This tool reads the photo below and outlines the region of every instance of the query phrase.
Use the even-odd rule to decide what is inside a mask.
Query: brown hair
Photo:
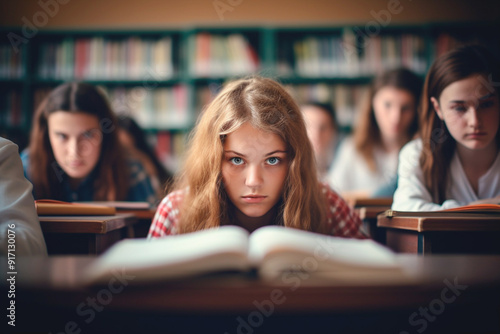
[[[442,121],[437,116],[430,98],[435,97],[438,101],[443,90],[452,83],[469,77],[473,75],[484,75],[489,82],[485,82],[489,91],[498,93],[498,88],[491,84],[500,81],[498,62],[495,58],[485,47],[477,45],[469,45],[452,50],[436,59],[429,70],[425,80],[422,97],[420,119],[422,126],[420,131],[423,144],[423,148],[420,158],[420,165],[423,172],[425,184],[435,202],[441,203],[446,199],[445,194],[447,183],[446,176],[457,144]],[[500,131],[497,131],[496,137],[497,145],[500,146]]]
[[[217,226],[229,219],[229,201],[222,184],[221,170],[223,155],[223,143],[225,136],[233,132],[246,122],[258,129],[276,134],[286,143],[289,156],[289,168],[277,219],[278,224],[305,230],[321,231],[326,215],[326,199],[318,182],[312,148],[309,142],[303,118],[299,108],[293,99],[280,84],[268,78],[254,77],[235,81],[228,84],[207,107],[198,122],[192,134],[185,164],[182,172],[177,179],[175,189],[189,189],[180,212],[180,232],[184,233]]]
[[[382,145],[380,129],[376,121],[372,103],[375,95],[379,90],[385,87],[393,87],[408,91],[414,96],[417,105],[420,97],[422,83],[420,78],[410,70],[402,68],[390,70],[375,78],[370,87],[369,94],[369,99],[366,100],[365,107],[361,110],[360,119],[354,131],[354,141],[356,149],[366,161],[371,171],[376,169],[373,151],[376,146]],[[416,111],[414,118],[408,130],[408,141],[412,139],[418,129],[418,116]]]
[[[36,198],[45,198],[66,200],[63,196],[61,177],[62,172],[55,159],[48,135],[48,118],[52,112],[61,111],[72,113],[81,112],[97,116],[101,125],[102,145],[99,161],[94,170],[96,177],[94,181],[94,200],[120,200],[125,198],[128,188],[128,175],[124,168],[122,149],[119,145],[116,130],[116,120],[107,100],[97,88],[88,84],[75,82],[62,84],[51,91],[39,106],[34,115],[29,147],[29,157],[30,163],[28,172],[33,184]]]

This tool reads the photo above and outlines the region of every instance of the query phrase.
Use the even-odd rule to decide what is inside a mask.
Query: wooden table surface
[[[422,213],[416,212],[409,215],[388,217],[382,214],[378,216],[377,227],[386,231],[386,245],[398,252],[411,252],[423,254],[450,253],[467,253],[500,254],[500,216],[491,214],[451,213],[439,213],[438,217],[435,213]]]
[[[497,330],[500,323],[500,256],[441,256],[421,257],[414,255],[398,255],[398,261],[412,280],[390,280],[374,283],[368,279],[355,282],[341,282],[304,278],[291,282],[278,281],[270,282],[262,281],[258,277],[239,274],[221,274],[181,280],[145,284],[139,284],[122,272],[117,274],[117,279],[101,286],[85,286],[81,279],[94,257],[60,257],[21,259],[18,263],[16,287],[18,329],[60,332],[70,323],[87,332],[151,332],[214,332],[219,333],[250,332],[259,333],[320,332],[331,333],[334,327],[341,332],[416,332],[421,329],[407,320],[422,308],[433,310],[439,321],[429,323],[425,333],[440,333],[463,330],[472,332]],[[1,273],[6,273],[5,262]],[[415,316],[415,321],[423,316]]]
[[[49,254],[100,254],[116,242],[126,237],[134,237],[133,225],[137,223],[137,219],[132,213],[120,213],[112,216],[39,216],[40,223],[44,236]]]
[[[119,229],[132,224],[135,223],[136,219],[135,215],[130,213],[119,213],[115,215],[105,216],[39,216],[41,226],[44,233],[87,233],[104,234],[114,230]]]
[[[440,213],[440,216],[425,216],[416,212],[415,216],[387,217],[382,214],[378,216],[377,224],[379,227],[394,228],[417,231],[417,232],[432,231],[500,231],[500,215],[482,214],[474,214]]]

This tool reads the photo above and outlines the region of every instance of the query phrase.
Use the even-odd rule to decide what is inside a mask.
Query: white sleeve
[[[399,155],[398,178],[398,186],[394,194],[392,209],[402,211],[435,211],[459,206],[459,203],[454,200],[447,200],[441,205],[434,203],[431,195],[425,186],[423,173],[420,167],[419,161],[422,148],[422,143],[420,139],[412,141],[403,147]]]
[[[339,193],[352,190],[353,186],[351,182],[350,183],[350,178],[353,173],[353,161],[354,153],[352,149],[352,142],[350,138],[346,138],[342,143],[339,148],[338,152],[335,156],[334,161],[331,168],[328,173],[327,177],[327,181],[330,187]]]
[[[24,177],[23,168],[18,152],[17,145],[0,137],[0,255],[6,255],[10,250],[15,256],[30,255],[47,255],[47,251],[46,246],[35,207],[32,192],[32,184]]]

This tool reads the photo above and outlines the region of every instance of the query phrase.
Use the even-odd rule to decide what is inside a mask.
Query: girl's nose
[[[261,185],[263,181],[261,169],[259,166],[252,166],[252,165],[248,167],[247,172],[245,183],[248,187],[257,187]]]

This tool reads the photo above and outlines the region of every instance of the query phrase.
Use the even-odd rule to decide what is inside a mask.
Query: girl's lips
[[[74,162],[70,162],[69,165],[68,163],[69,167],[74,168],[83,166],[84,163],[80,161],[72,161]]]
[[[247,203],[259,203],[263,201],[266,197],[267,196],[255,195],[250,195],[248,196],[242,196],[242,200]]]
[[[487,134],[483,132],[479,132],[481,133],[470,133],[466,135],[466,138],[475,139],[483,137]]]

